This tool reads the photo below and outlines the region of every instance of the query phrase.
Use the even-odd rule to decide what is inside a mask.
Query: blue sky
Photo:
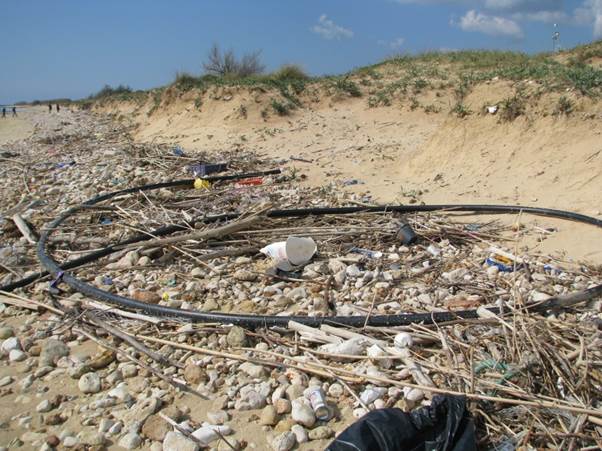
[[[602,0],[253,0],[190,1],[92,0],[2,0],[0,11],[2,37],[0,43],[0,103],[60,97],[82,98],[106,85],[126,84],[136,89],[145,89],[169,83],[177,71],[201,73],[201,64],[212,44],[216,43],[241,53],[260,49],[269,71],[285,63],[298,63],[314,75],[339,73],[378,61],[393,53],[444,49],[489,48],[534,52],[551,50],[554,23],[558,23],[564,48],[602,38]]]

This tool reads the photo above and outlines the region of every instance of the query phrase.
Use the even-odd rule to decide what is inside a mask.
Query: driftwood
[[[28,225],[19,214],[15,214],[11,217],[16,226],[22,234],[30,244],[36,244],[38,239],[32,231]]]
[[[248,218],[233,222],[227,224],[213,229],[204,230],[168,238],[149,240],[141,243],[137,243],[129,245],[117,246],[117,249],[147,248],[152,247],[172,245],[184,241],[194,240],[197,241],[205,241],[209,239],[219,238],[240,231],[244,230],[251,226],[256,224],[262,220],[262,216],[254,216]]]

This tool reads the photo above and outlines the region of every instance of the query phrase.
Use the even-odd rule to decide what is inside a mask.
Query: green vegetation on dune
[[[376,65],[355,71],[360,74],[368,70],[378,70],[388,72],[397,72],[401,73],[400,81],[405,85],[420,76],[433,80],[445,80],[454,76],[457,80],[469,80],[472,84],[496,78],[514,81],[531,80],[541,82],[550,90],[556,90],[564,88],[576,88],[581,94],[590,96],[599,95],[602,89],[602,70],[584,63],[594,56],[602,55],[602,40],[575,54],[580,55],[579,59],[569,58],[566,64],[558,61],[557,54],[540,54],[532,56],[522,53],[484,50],[480,51],[430,52],[414,56],[399,56],[384,61]]]
[[[299,65],[285,65],[272,73],[264,74],[258,51],[239,58],[231,51],[222,52],[215,45],[204,64],[205,75],[178,73],[170,86],[145,92],[131,90],[128,86],[105,87],[88,99],[95,101],[111,99],[143,101],[150,98],[154,100],[153,112],[158,106],[163,92],[168,88],[183,92],[198,90],[200,94],[195,101],[195,108],[202,109],[202,94],[215,87],[240,87],[275,93],[279,96],[271,102],[272,110],[279,115],[286,115],[301,105],[302,95],[308,86],[334,94],[350,97],[361,97],[367,94],[367,104],[371,107],[390,106],[396,101],[409,100],[410,109],[417,109],[424,94],[452,100],[451,112],[462,118],[471,113],[464,101],[477,84],[493,80],[504,80],[516,83],[518,89],[528,81],[535,84],[531,91],[539,95],[546,92],[562,92],[568,89],[580,95],[596,98],[602,94],[602,70],[591,63],[602,56],[602,40],[570,51],[532,55],[517,52],[484,50],[474,50],[443,52],[428,52],[416,55],[401,55],[389,58],[377,64],[356,69],[346,74],[335,76],[310,77]],[[503,109],[510,120],[522,113],[523,109],[506,99]],[[438,105],[428,99],[423,107],[431,112],[439,111],[445,108],[443,101],[438,99]],[[561,114],[567,114],[574,109],[565,102],[557,108]]]

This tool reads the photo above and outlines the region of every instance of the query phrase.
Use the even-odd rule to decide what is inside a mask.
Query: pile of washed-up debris
[[[50,449],[82,446],[176,450],[199,449],[346,449],[343,442],[352,440],[359,449],[404,449],[433,441],[442,449],[596,449],[602,445],[600,299],[587,299],[564,308],[535,310],[526,307],[591,288],[602,282],[600,267],[569,265],[550,256],[528,255],[516,243],[533,232],[528,224],[510,228],[499,221],[459,218],[452,212],[413,213],[370,211],[371,198],[343,193],[335,183],[310,189],[296,173],[256,174],[276,167],[241,150],[197,152],[172,146],[134,144],[125,130],[107,120],[73,112],[54,130],[39,128],[28,141],[3,146],[0,284],[4,286],[41,271],[35,244],[60,212],[97,195],[146,184],[190,178],[190,183],[122,194],[78,210],[48,235],[47,253],[60,264],[112,246],[108,254],[65,272],[105,295],[75,288],[66,277],[44,276],[29,285],[1,294],[3,363],[0,396],[17,406],[34,405],[36,412],[5,412],[2,427],[13,434],[11,441],[0,445]],[[113,295],[152,306],[145,310],[107,302]],[[407,319],[376,327],[374,318],[413,313]],[[352,207],[358,210],[348,214],[317,214],[322,207]],[[378,425],[392,437],[387,444],[367,433]],[[271,211],[309,208],[316,214],[274,215]],[[173,234],[156,234],[164,226],[177,226]],[[196,323],[182,311],[200,312]],[[356,318],[342,325],[331,318]],[[254,174],[227,179],[221,175]]]

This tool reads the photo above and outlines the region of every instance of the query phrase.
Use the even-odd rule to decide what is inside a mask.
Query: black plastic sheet
[[[473,420],[466,406],[465,398],[452,396],[435,396],[430,406],[421,408],[408,413],[396,408],[381,409],[370,412],[345,430],[328,446],[327,451],[476,451],[475,429]]]

